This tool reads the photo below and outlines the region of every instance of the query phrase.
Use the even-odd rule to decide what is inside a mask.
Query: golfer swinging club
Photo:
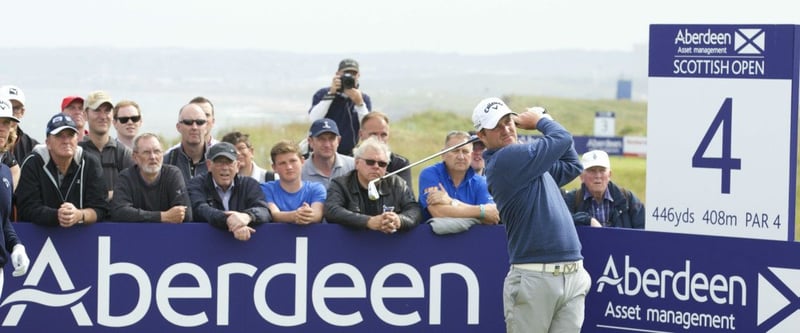
[[[540,107],[534,107],[518,115],[509,109],[503,101],[497,98],[486,98],[474,108],[472,118],[477,134],[487,148],[484,154],[487,184],[500,212],[500,218],[506,225],[509,258],[511,266],[504,283],[503,300],[507,332],[580,332],[584,319],[584,302],[592,280],[582,264],[581,246],[569,211],[561,195],[560,187],[571,181],[581,173],[582,167],[574,147],[571,134]],[[517,143],[516,127],[540,131],[544,136],[533,143]]]

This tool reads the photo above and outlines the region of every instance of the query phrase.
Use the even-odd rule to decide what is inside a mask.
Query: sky
[[[40,0],[13,1],[3,0],[2,4],[4,25],[15,28],[1,37],[6,47],[106,47],[129,48],[169,47],[190,48],[257,49],[304,53],[363,53],[409,51],[470,54],[500,54],[517,52],[571,49],[606,51],[628,51],[647,44],[649,24],[800,24],[800,3],[791,0],[727,1],[683,0],[574,0],[405,0],[401,1],[371,0],[344,1],[314,0],[269,1],[265,0]]]

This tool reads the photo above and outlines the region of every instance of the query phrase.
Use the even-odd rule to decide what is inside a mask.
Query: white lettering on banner
[[[746,300],[747,290],[745,280],[741,276],[735,275],[728,277],[718,274],[709,277],[704,273],[699,272],[692,274],[690,260],[686,260],[684,270],[676,272],[672,270],[666,269],[660,271],[650,268],[643,270],[631,265],[630,256],[626,255],[624,269],[620,275],[615,263],[613,255],[609,255],[603,274],[597,281],[597,292],[602,293],[606,285],[615,287],[619,295],[636,296],[641,293],[650,298],[659,298],[664,299],[671,296],[675,299],[682,301],[692,301],[700,303],[705,303],[710,299],[713,303],[733,305],[738,296],[741,306],[746,306]]]
[[[738,59],[675,59],[673,62],[673,74],[721,75],[762,76],[765,74],[765,61],[752,59],[748,60]]]
[[[679,29],[673,44],[680,45],[727,45],[731,44],[733,40],[733,36],[728,33],[712,33],[710,28],[705,32],[700,32],[694,33],[690,32],[688,28],[684,29]]]
[[[150,278],[145,269],[132,262],[111,262],[111,237],[101,235],[98,239],[97,270],[97,324],[107,327],[128,327],[142,321],[150,309],[154,297],[159,315],[170,323],[182,327],[195,327],[207,324],[209,319],[205,311],[193,313],[180,313],[171,305],[174,300],[199,299],[216,299],[216,325],[228,327],[230,308],[230,275],[241,274],[255,279],[253,287],[253,306],[265,321],[278,326],[288,327],[301,325],[307,322],[308,292],[308,238],[296,237],[295,262],[281,262],[267,267],[258,275],[258,268],[250,264],[237,262],[221,264],[216,269],[217,279],[216,290],[204,268],[194,263],[182,262],[174,263],[159,274],[154,292]],[[429,298],[429,325],[441,325],[442,301],[442,279],[445,274],[452,274],[464,279],[467,295],[467,324],[479,325],[480,288],[476,274],[467,266],[456,263],[441,263],[430,267],[427,296],[423,278],[414,266],[404,263],[389,263],[379,269],[371,283],[369,298],[371,309],[384,323],[395,326],[409,326],[419,323],[422,319],[418,310],[405,308],[403,313],[396,313],[386,307],[384,300],[407,298]],[[17,326],[29,303],[52,307],[69,307],[78,326],[94,326],[81,300],[92,286],[77,291],[52,241],[48,238],[32,264],[24,285],[31,288],[21,289],[8,296],[0,305],[13,304],[3,322],[2,326]],[[314,276],[311,292],[311,306],[318,316],[328,324],[345,327],[360,324],[363,320],[361,312],[339,313],[328,307],[326,300],[362,298],[367,297],[365,278],[357,266],[341,262],[334,262],[324,267]],[[266,293],[267,287],[272,279],[281,275],[288,275],[294,278],[294,311],[290,314],[278,314],[270,308]],[[111,315],[112,278],[123,276],[135,281],[134,290],[126,290],[135,296],[134,304],[115,304],[115,308],[132,309],[127,313]],[[62,291],[71,293],[61,295],[41,291],[36,288],[48,266]],[[353,284],[349,287],[327,287],[327,280],[336,275],[345,275]],[[195,284],[189,287],[172,287],[171,282],[181,275],[189,276]],[[402,287],[386,286],[387,279],[396,275],[402,276],[410,285]]]

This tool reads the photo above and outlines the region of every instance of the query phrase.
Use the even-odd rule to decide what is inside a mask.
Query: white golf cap
[[[25,105],[25,96],[22,90],[15,86],[11,85],[4,85],[0,87],[0,96],[9,100],[16,100],[23,105]]]
[[[13,114],[13,107],[10,101],[5,97],[0,97],[0,119],[5,118],[10,119],[17,122],[18,123],[20,122],[18,118],[16,118]]]
[[[588,169],[592,167],[600,166],[610,170],[610,162],[608,154],[604,151],[600,150],[593,150],[586,153],[582,156],[581,162],[583,166],[584,170]]]
[[[472,118],[474,126],[476,130],[487,129],[494,129],[501,118],[508,114],[517,114],[509,108],[506,105],[501,99],[492,97],[494,98],[487,98],[480,101],[473,111]]]

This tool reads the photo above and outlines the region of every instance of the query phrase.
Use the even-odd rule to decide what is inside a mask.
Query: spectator
[[[109,201],[113,196],[114,185],[121,171],[129,167],[134,165],[132,154],[131,150],[123,145],[118,145],[116,140],[112,139],[110,134],[112,121],[112,110],[114,107],[109,95],[103,91],[94,91],[87,97],[84,113],[89,126],[89,134],[79,144],[83,149],[84,153],[96,156],[101,162],[103,169],[104,180],[106,185]]]
[[[16,133],[16,139],[13,141],[14,145],[12,151],[15,160],[20,163],[22,162],[39,142],[23,132],[19,124],[20,123],[12,123],[13,127],[11,131]],[[25,114],[26,110],[25,104],[26,102],[25,96],[22,90],[15,86],[8,85],[0,87],[0,98],[6,98],[12,103],[13,109],[13,114],[17,119],[21,120]]]
[[[162,143],[157,135],[150,133],[144,133],[134,139],[134,155],[135,165],[122,171],[115,185],[114,194],[111,203],[111,215],[113,221],[124,222],[155,222],[174,223],[191,222],[193,219],[190,201],[184,180],[178,168],[171,165],[163,165],[163,156]]]
[[[384,113],[379,111],[373,111],[364,116],[361,122],[361,127],[359,131],[359,139],[362,141],[373,136],[388,145],[390,133],[389,122],[388,116]],[[387,170],[390,173],[403,168],[409,165],[409,159],[394,152],[392,152]],[[411,172],[410,167],[397,175],[405,180],[409,187],[413,187]]]
[[[408,230],[416,226],[422,218],[422,213],[419,203],[415,200],[413,190],[398,176],[394,175],[380,181],[376,184],[380,198],[370,201],[368,193],[368,183],[385,175],[390,151],[386,144],[374,138],[368,138],[362,142],[355,151],[356,164],[355,169],[348,174],[334,179],[329,186],[324,207],[324,216],[328,222],[341,224],[351,227],[379,231],[385,233],[393,233],[399,230]]]
[[[373,108],[369,95],[361,92],[359,82],[360,76],[359,63],[352,59],[343,59],[339,64],[338,69],[333,78],[330,86],[319,89],[312,97],[312,106],[309,110],[309,118],[313,121],[325,118],[332,119],[341,130],[341,140],[337,152],[343,155],[352,156],[354,148],[358,139],[358,133],[361,119]]]
[[[479,175],[484,175],[485,171],[485,162],[483,158],[483,153],[486,147],[482,141],[478,140],[478,141],[473,142],[472,147],[471,166],[474,171]],[[476,131],[469,131],[468,133],[472,136],[476,136],[477,135]]]
[[[239,171],[239,175],[250,177],[256,180],[260,183],[276,180],[274,172],[265,170],[256,164],[254,158],[254,150],[249,140],[249,135],[238,131],[234,131],[223,136],[222,141],[233,144],[236,148],[238,153]]]
[[[136,102],[128,100],[122,100],[115,105],[113,111],[114,124],[117,134],[117,141],[132,150],[134,149],[133,145],[133,141],[140,131],[143,121],[141,111],[139,106]]]
[[[476,174],[470,165],[472,148],[470,143],[442,155],[442,162],[424,168],[419,175],[419,200],[423,209],[424,217],[431,225],[434,232],[438,234],[456,233],[465,231],[475,224],[497,224],[499,220],[499,213],[488,190],[485,177]],[[453,131],[446,136],[445,143],[445,149],[464,143],[471,138],[467,132]]]
[[[4,282],[4,277],[3,266],[10,260],[14,269],[11,276],[18,277],[27,274],[30,261],[26,253],[25,248],[17,234],[13,225],[11,222],[13,189],[11,185],[12,181],[10,170],[6,165],[0,163],[0,180],[2,180],[0,187],[0,217],[2,220],[0,223],[0,233],[2,233],[0,240],[0,291]],[[10,102],[2,101],[9,104],[7,106],[10,111],[11,106]]]
[[[204,112],[206,116],[208,122],[206,127],[205,140],[206,144],[210,147],[218,142],[217,140],[213,138],[213,128],[215,124],[215,109],[213,103],[207,98],[202,96],[198,96],[189,101],[189,102],[200,106]]]
[[[237,240],[244,241],[249,240],[255,231],[253,227],[270,221],[270,215],[262,192],[257,181],[251,178],[238,175],[237,151],[231,143],[221,142],[209,147],[206,161],[208,172],[192,179],[188,186],[194,218],[198,221],[205,221],[218,228],[230,231]]]
[[[272,147],[270,154],[272,162],[272,168],[279,174],[279,180],[268,182],[261,184],[273,221],[300,224],[318,223],[322,221],[324,204],[326,196],[326,190],[324,185],[317,182],[303,181],[301,171],[304,161],[299,146],[286,140],[281,140]]]
[[[584,154],[581,161],[584,169],[580,176],[582,186],[577,190],[568,192],[564,195],[564,199],[572,215],[575,225],[589,225],[595,227],[615,227],[645,229],[645,212],[643,204],[631,191],[617,185],[611,181],[612,171],[608,154],[600,150],[593,150]]]
[[[473,111],[472,119],[478,136],[485,144],[486,174],[488,187],[500,211],[500,218],[506,226],[509,259],[511,268],[505,279],[503,291],[506,331],[511,332],[580,332],[583,323],[585,298],[592,282],[582,263],[581,246],[571,215],[562,198],[560,188],[580,174],[581,166],[574,148],[571,134],[540,108],[532,108],[518,116],[498,98],[488,98],[481,101]],[[537,129],[544,135],[534,143],[517,143],[517,126],[523,129]]]
[[[176,127],[181,136],[180,143],[167,152],[164,157],[164,163],[177,166],[180,170],[184,178],[184,182],[188,185],[193,177],[207,173],[206,152],[207,146],[204,139],[207,128],[207,122],[206,115],[199,105],[190,103],[182,107],[179,112],[179,118]]]
[[[0,162],[9,167],[9,171],[12,175],[11,179],[13,184],[12,189],[15,190],[18,184],[20,176],[20,168],[17,161],[11,151],[13,148],[16,137],[16,133],[13,129],[17,126],[19,119],[14,115],[12,102],[0,96]]]
[[[336,152],[339,145],[341,137],[336,122],[330,119],[324,118],[313,122],[309,132],[308,142],[313,151],[310,156],[308,163],[304,163],[302,170],[302,179],[321,183],[327,188],[331,180],[339,176],[345,175],[355,168],[354,158]]]
[[[45,225],[71,227],[77,224],[92,223],[103,220],[107,213],[107,192],[104,182],[95,180],[103,179],[102,168],[99,160],[94,156],[83,152],[82,148],[78,147],[78,127],[69,115],[62,113],[52,116],[47,124],[45,144],[36,146],[31,155],[23,162],[19,189],[16,193],[20,220]]]
[[[63,98],[61,106],[62,113],[70,116],[73,120],[78,131],[77,135],[78,142],[83,142],[84,136],[88,134],[88,130],[85,128],[86,122],[84,111],[84,99],[79,96],[68,96]]]

